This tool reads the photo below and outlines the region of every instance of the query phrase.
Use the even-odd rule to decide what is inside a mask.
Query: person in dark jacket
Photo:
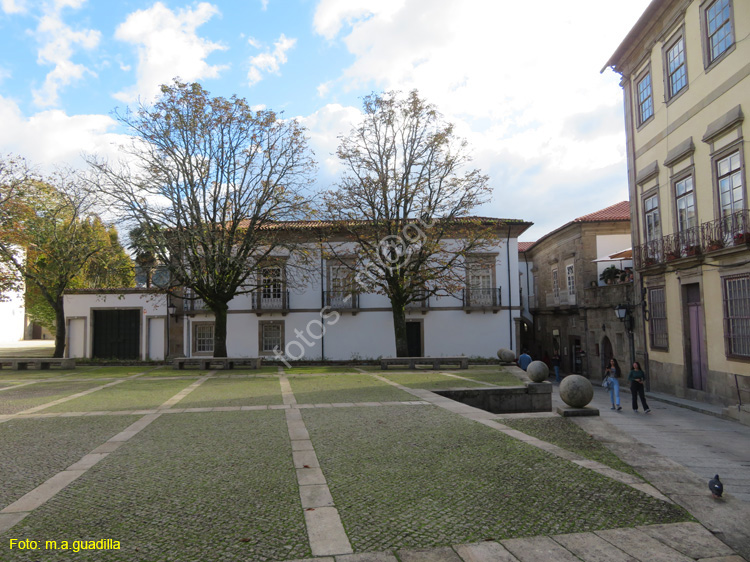
[[[633,363],[633,367],[628,376],[628,381],[630,382],[630,386],[632,398],[632,406],[634,411],[638,412],[638,406],[637,399],[639,396],[645,413],[650,413],[650,409],[648,406],[645,395],[645,374],[642,370],[640,365],[637,361]]]

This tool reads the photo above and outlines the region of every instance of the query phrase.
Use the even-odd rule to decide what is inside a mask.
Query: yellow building
[[[750,401],[750,223],[748,219],[747,161],[750,154],[744,137],[750,133],[750,124],[743,119],[750,105],[750,0],[653,0],[605,66],[620,74],[624,93],[632,232],[636,280],[647,305],[647,314],[635,309],[646,335],[640,355],[646,364],[651,389],[726,406],[726,412],[734,417],[750,417],[750,409],[737,407]]]

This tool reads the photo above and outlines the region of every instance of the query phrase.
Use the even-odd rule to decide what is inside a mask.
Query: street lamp
[[[617,318],[623,323],[628,335],[630,356],[630,366],[635,362],[635,357],[634,336],[633,332],[634,320],[632,313],[633,307],[628,304],[618,304],[614,310]]]
[[[176,317],[177,306],[173,303],[175,302],[170,302],[167,307],[168,313],[170,317]]]

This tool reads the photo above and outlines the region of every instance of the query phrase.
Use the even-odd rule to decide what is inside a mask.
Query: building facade
[[[396,356],[392,311],[388,297],[362,290],[352,283],[352,273],[337,259],[326,259],[319,242],[311,242],[304,250],[306,263],[319,263],[319,267],[302,275],[295,274],[295,255],[282,256],[258,271],[257,291],[237,296],[229,302],[227,326],[227,353],[233,357],[263,357],[268,360],[351,361]],[[430,296],[407,305],[407,336],[410,356],[466,356],[472,358],[495,358],[498,348],[517,349],[515,329],[521,308],[519,290],[517,237],[531,224],[523,221],[488,219],[497,223],[497,238],[479,254],[469,256],[459,267],[464,287],[441,296]],[[170,357],[213,355],[214,333],[214,315],[200,299],[170,297],[160,290],[130,289],[126,290],[84,290],[67,292],[64,302],[68,329],[67,353],[70,357],[150,359],[159,360]]]
[[[524,247],[518,262],[530,264],[527,280],[531,290],[528,300],[528,313],[532,319],[531,336],[522,343],[531,350],[533,358],[550,360],[556,351],[561,356],[561,371],[570,374],[580,374],[595,380],[601,380],[605,365],[614,356],[625,370],[630,359],[631,339],[635,327],[617,319],[615,308],[619,305],[634,307],[637,303],[633,291],[632,262],[627,251],[630,247],[630,216],[629,203],[625,201],[576,219]],[[619,253],[625,253],[624,257],[608,258]]]
[[[750,402],[750,226],[748,222],[747,160],[750,155],[744,138],[750,127],[743,117],[750,105],[750,1],[746,0],[654,0],[606,64],[622,76],[626,124],[629,187],[636,281],[647,302],[647,313],[638,316],[646,335],[642,354],[650,379],[650,389],[728,406],[730,411],[740,412],[739,404]]]

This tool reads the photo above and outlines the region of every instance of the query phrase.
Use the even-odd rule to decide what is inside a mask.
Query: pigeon
[[[718,473],[715,477],[708,482],[708,486],[711,491],[714,498],[720,498],[723,493],[723,485],[719,479]]]

